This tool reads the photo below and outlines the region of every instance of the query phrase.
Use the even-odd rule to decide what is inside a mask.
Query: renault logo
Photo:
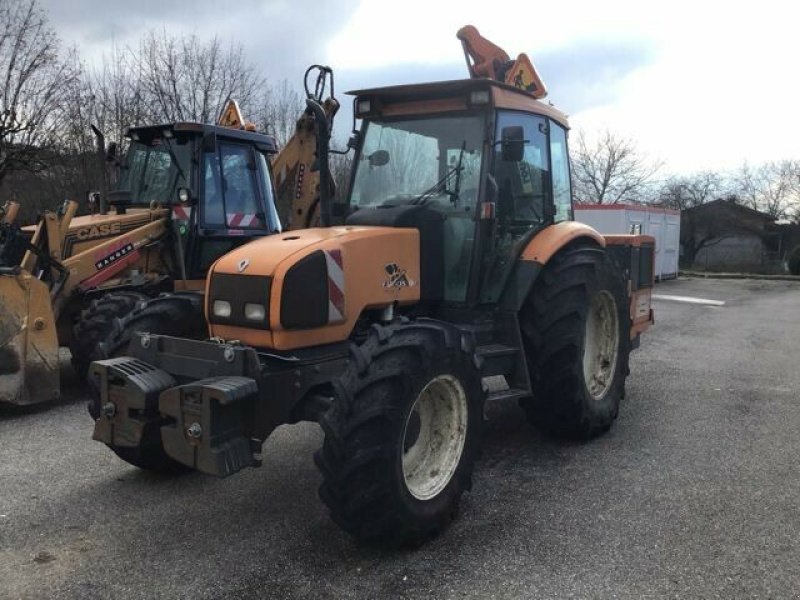
[[[239,273],[240,273],[244,272],[247,267],[248,267],[250,263],[249,259],[245,258],[238,262],[238,269]]]

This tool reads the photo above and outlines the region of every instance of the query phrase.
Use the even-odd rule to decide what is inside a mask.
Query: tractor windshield
[[[131,192],[131,202],[135,204],[148,204],[154,200],[164,204],[171,204],[176,197],[177,189],[188,185],[186,180],[189,170],[191,145],[188,140],[174,139],[154,139],[148,144],[133,141],[130,146],[125,164],[120,173],[117,189]]]
[[[372,121],[365,124],[364,140],[354,176],[350,200],[352,209],[405,204],[421,204],[444,215],[444,295],[446,301],[463,302],[466,296],[475,228],[474,218],[479,186],[484,140],[485,115],[440,116],[382,122]]]
[[[373,121],[366,124],[365,138],[353,182],[350,205],[357,207],[430,202],[464,210],[473,208],[479,181],[483,139],[484,116],[451,116],[386,122]]]

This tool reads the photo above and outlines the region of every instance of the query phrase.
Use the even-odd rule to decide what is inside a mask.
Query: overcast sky
[[[570,115],[572,129],[584,129],[589,135],[604,128],[632,138],[648,156],[665,161],[665,173],[734,168],[746,160],[752,163],[785,158],[800,158],[800,89],[798,28],[800,4],[790,1],[729,2],[624,0],[536,2],[449,0],[403,0],[397,3],[375,0],[241,0],[237,2],[156,0],[44,0],[54,25],[66,43],[77,45],[86,59],[95,61],[115,44],[135,43],[146,29],[159,28],[240,42],[270,80],[298,83],[305,66],[315,61],[329,64],[336,71],[338,91],[377,85],[460,78],[466,76],[463,54],[454,32],[469,23],[512,55],[528,52],[551,92],[548,99]],[[343,138],[350,125],[342,117],[335,127]]]

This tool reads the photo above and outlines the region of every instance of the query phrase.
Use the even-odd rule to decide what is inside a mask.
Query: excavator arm
[[[272,161],[277,196],[276,203],[281,222],[289,230],[319,226],[320,222],[319,200],[320,196],[320,165],[317,157],[318,123],[312,111],[308,108],[297,121],[293,135]],[[330,129],[339,104],[334,95],[332,71],[328,68],[315,65],[306,70],[305,85],[307,98],[314,100],[322,106],[328,121]],[[309,74],[316,69],[317,73],[315,89],[311,91],[308,85]],[[328,81],[330,85],[330,96],[323,100]],[[335,190],[330,190],[331,197]]]

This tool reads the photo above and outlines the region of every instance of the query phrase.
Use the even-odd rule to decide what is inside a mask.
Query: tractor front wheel
[[[359,540],[380,542],[395,546],[421,543],[442,531],[454,517],[462,494],[471,487],[471,476],[479,446],[483,396],[479,377],[467,353],[462,350],[458,332],[434,321],[417,321],[386,326],[374,325],[365,343],[353,345],[350,365],[338,383],[333,407],[320,419],[326,437],[323,446],[314,458],[324,477],[319,496],[329,508],[334,521]]]

